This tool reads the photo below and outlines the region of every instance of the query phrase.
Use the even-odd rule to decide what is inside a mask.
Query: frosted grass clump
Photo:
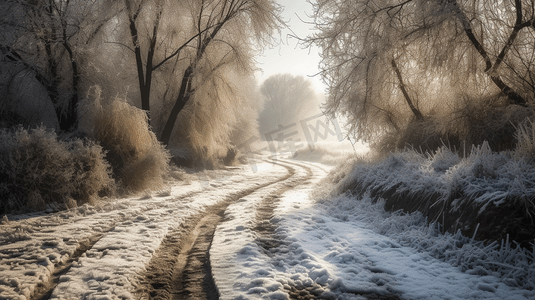
[[[456,165],[460,162],[460,158],[458,154],[452,151],[447,147],[443,146],[437,150],[434,154],[430,155],[430,158],[423,164],[424,170],[426,169],[431,172],[444,173],[449,169]]]
[[[479,213],[483,213],[488,205],[492,204],[498,206],[505,204],[508,201],[522,201],[526,205],[535,208],[531,200],[531,195],[535,194],[535,171],[532,164],[527,160],[513,153],[499,152],[492,152],[487,143],[473,148],[470,155],[451,168],[445,173],[444,182],[450,190],[461,187],[464,195],[472,201],[481,205]]]
[[[527,119],[518,125],[516,133],[517,144],[515,152],[518,156],[526,158],[531,158],[531,159],[535,158],[535,127],[533,121]]]
[[[361,188],[379,193],[390,191],[395,191],[399,193],[418,191],[425,191],[431,195],[437,191],[445,193],[440,183],[440,174],[436,172],[429,172],[429,163],[426,156],[412,150],[405,150],[407,151],[393,153],[384,159],[375,163],[370,163],[362,162],[356,165],[353,170],[346,179],[342,181],[344,184],[355,185],[350,182],[355,182]]]
[[[357,163],[348,177],[344,178],[342,186],[349,187],[357,187],[361,190],[369,190],[379,194],[389,191],[399,194],[404,193],[417,194],[432,201],[452,201],[454,211],[461,208],[468,201],[478,206],[480,215],[491,204],[497,207],[504,205],[508,201],[516,201],[530,210],[529,213],[535,212],[535,206],[530,195],[535,195],[535,169],[529,160],[507,152],[493,152],[487,143],[473,147],[468,157],[462,159],[452,151],[442,147],[433,155],[424,155],[412,150],[394,153],[378,163]],[[458,199],[452,199],[456,194]]]

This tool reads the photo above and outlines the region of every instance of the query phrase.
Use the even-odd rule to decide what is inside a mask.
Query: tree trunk
[[[71,63],[72,75],[72,96],[67,106],[66,112],[66,116],[59,120],[60,125],[60,129],[64,131],[72,131],[76,130],[78,123],[78,117],[77,108],[79,96],[78,93],[79,80],[80,78],[78,70],[78,66],[73,53],[72,49],[67,41],[66,29],[64,25],[63,32],[63,46],[69,54],[69,58]]]
[[[399,81],[399,85],[401,90],[408,105],[415,116],[417,120],[422,120],[424,119],[422,114],[414,105],[406,89],[406,87],[403,81],[401,73],[394,59],[391,59],[391,64],[394,70]]]
[[[61,107],[59,103],[59,86],[57,66],[58,65],[52,53],[52,46],[50,40],[44,40],[45,48],[45,52],[47,56],[48,71],[50,72],[50,80],[46,87],[47,91],[55,110],[57,119],[60,125],[60,131],[66,131],[66,128],[62,127],[63,112]]]
[[[160,138],[161,142],[167,146],[170,140],[171,134],[175,125],[178,115],[185,106],[189,100],[191,96],[191,79],[193,72],[193,67],[189,66],[185,71],[182,79],[180,91],[178,96],[168,118],[165,126],[163,130]]]
[[[147,87],[145,83],[145,73],[143,68],[143,64],[141,52],[141,48],[139,43],[138,34],[136,23],[137,14],[130,18],[130,22],[129,27],[136,60],[138,83],[140,90],[141,99],[141,103],[142,109],[146,111],[150,111],[150,103],[148,98],[150,97],[150,86]]]
[[[481,43],[477,39],[473,32],[471,24],[469,19],[459,7],[457,1],[458,0],[449,0],[454,2],[454,4],[456,15],[463,27],[465,33],[478,53],[479,53],[484,60],[486,65],[484,72],[487,73],[495,85],[515,104],[523,106],[526,106],[526,100],[505,83],[497,73],[497,69],[502,62],[507,52],[512,45],[517,36],[519,30],[530,25],[530,22],[523,24],[521,23],[522,19],[522,15],[521,0],[515,0],[517,12],[516,24],[506,44],[498,56],[497,60],[493,65],[488,54]]]
[[[150,100],[152,77],[153,72],[156,68],[153,64],[154,55],[156,48],[157,35],[161,16],[161,9],[157,14],[149,47],[147,54],[147,58],[145,68],[144,67],[136,22],[139,13],[139,9],[134,15],[130,16],[129,21],[130,22],[129,26],[136,59],[137,73],[141,99],[141,108],[146,112],[149,124],[150,124]]]

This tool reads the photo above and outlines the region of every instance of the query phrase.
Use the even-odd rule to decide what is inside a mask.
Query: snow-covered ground
[[[242,224],[251,224],[254,214],[248,210],[227,210],[232,219],[218,227],[211,252],[215,279],[219,286],[222,299],[289,299],[287,290],[303,288],[317,289],[322,298],[343,299],[366,299],[366,295],[397,295],[403,299],[535,299],[535,291],[507,286],[499,277],[473,275],[421,251],[401,245],[395,234],[388,236],[381,234],[385,226],[395,227],[394,223],[405,224],[413,223],[418,230],[409,228],[415,237],[427,239],[427,243],[437,242],[427,234],[427,227],[416,224],[424,221],[417,217],[386,213],[380,203],[373,205],[368,197],[359,201],[351,196],[343,195],[333,199],[316,200],[313,193],[329,166],[314,169],[315,176],[311,183],[284,194],[273,220],[278,225],[277,236],[285,241],[284,246],[266,253],[256,242],[251,230],[244,229]]]
[[[374,204],[366,197],[358,201],[353,196],[343,195],[333,198],[325,197],[325,191],[331,188],[328,182],[322,180],[334,166],[318,162],[294,161],[281,159],[279,163],[295,167],[294,183],[302,183],[280,195],[271,220],[275,227],[274,236],[281,239],[281,244],[265,250],[258,241],[256,211],[264,198],[284,188],[282,184],[270,185],[244,197],[227,208],[224,221],[217,227],[210,253],[213,275],[222,299],[288,299],[290,291],[305,290],[312,295],[335,299],[365,299],[367,295],[397,295],[403,299],[535,299],[535,291],[507,286],[499,276],[490,275],[482,276],[466,272],[426,251],[407,246],[403,241],[407,234],[423,243],[438,243],[442,237],[429,233],[429,228],[421,225],[422,217],[384,212],[380,203]],[[29,299],[40,283],[46,283],[57,270],[56,265],[60,262],[67,263],[84,244],[90,249],[79,257],[68,270],[59,274],[57,286],[51,295],[51,299],[137,299],[134,292],[138,278],[168,232],[190,216],[219,201],[228,194],[283,177],[288,171],[283,166],[257,161],[254,167],[246,166],[233,170],[207,172],[191,177],[189,182],[176,185],[169,190],[149,197],[121,199],[92,206],[87,205],[64,212],[7,217],[0,227],[0,299]],[[312,170],[312,176],[307,175],[307,169]]]

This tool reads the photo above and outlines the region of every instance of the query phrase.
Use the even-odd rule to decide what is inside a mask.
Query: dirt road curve
[[[161,246],[152,258],[138,290],[141,299],[219,299],[219,294],[212,277],[211,270],[209,252],[214,233],[217,226],[224,218],[224,212],[229,205],[238,201],[242,198],[267,187],[278,184],[283,187],[266,197],[257,213],[257,224],[254,228],[258,233],[260,243],[267,249],[277,245],[276,239],[271,236],[273,232],[269,220],[272,215],[274,206],[279,195],[307,179],[292,180],[295,175],[295,165],[276,163],[287,169],[287,174],[270,182],[229,195],[225,200],[188,219],[184,224],[170,233],[165,239]],[[308,170],[308,178],[312,172]]]
[[[282,160],[269,160],[259,172],[248,172],[244,169],[221,171],[209,180],[197,180],[195,184],[184,183],[170,191],[139,199],[134,198],[105,202],[103,206],[86,206],[62,212],[15,216],[13,220],[0,225],[0,299],[101,299],[190,299],[219,299],[221,287],[216,286],[210,259],[211,245],[218,226],[232,222],[233,210],[246,210],[251,217],[251,224],[240,224],[248,227],[258,248],[268,256],[291,255],[288,242],[277,235],[277,223],[274,213],[284,193],[304,188],[311,188],[326,171],[315,164]],[[315,284],[311,286],[284,286],[285,292],[293,299],[315,299],[324,293],[328,287]],[[372,295],[366,294],[368,299],[397,299]]]

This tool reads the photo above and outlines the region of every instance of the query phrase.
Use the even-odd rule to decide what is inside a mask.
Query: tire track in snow
[[[206,189],[199,195],[155,208],[131,220],[118,225],[100,240],[83,256],[79,260],[68,273],[61,277],[60,283],[53,291],[51,298],[56,299],[107,299],[137,299],[141,298],[135,294],[142,280],[141,275],[145,273],[147,268],[164,241],[175,229],[189,224],[192,217],[223,201],[229,196],[251,188],[256,188],[263,183],[275,180],[287,174],[287,169],[278,166],[274,168],[265,163],[260,167],[267,171],[257,173],[244,170],[239,173],[234,172],[209,182],[200,183]]]
[[[255,226],[251,229],[257,234],[257,242],[264,250],[268,255],[273,251],[277,251],[277,248],[281,245],[282,241],[275,234],[276,225],[272,223],[273,213],[280,200],[280,196],[285,192],[301,184],[306,184],[313,175],[311,168],[295,163],[284,161],[284,163],[295,166],[298,166],[306,170],[307,175],[299,180],[291,181],[289,182],[282,188],[275,193],[273,193],[266,197],[265,196],[256,211],[256,215]]]
[[[280,280],[278,269],[280,260],[287,261],[286,256],[293,256],[293,261],[297,257],[294,252],[292,241],[287,240],[283,233],[279,229],[278,209],[282,206],[293,205],[285,201],[286,193],[295,193],[299,194],[312,189],[314,185],[325,172],[313,165],[277,159],[275,163],[292,167],[295,171],[296,175],[289,180],[257,192],[228,207],[226,212],[227,218],[217,227],[214,242],[215,247],[210,252],[214,256],[213,267],[214,277],[220,291],[222,299],[288,299],[292,289],[284,280]]]
[[[282,166],[289,171],[286,175],[271,181],[231,194],[224,200],[191,217],[181,225],[173,230],[168,234],[151,260],[138,290],[140,299],[219,299],[219,294],[211,272],[210,257],[209,252],[215,230],[219,222],[223,219],[226,208],[231,204],[257,191],[272,185],[283,182],[295,175],[295,168],[271,161],[270,163]]]
[[[15,221],[9,221],[8,225],[4,224],[0,236],[0,260],[2,264],[12,265],[7,272],[2,271],[0,275],[0,289],[14,297],[18,295],[31,300],[49,299],[56,287],[61,282],[60,277],[68,272],[75,263],[91,249],[99,241],[117,226],[129,221],[133,220],[147,212],[171,202],[178,203],[207,191],[207,186],[200,189],[172,195],[168,192],[155,194],[155,198],[149,197],[143,197],[132,207],[131,202],[126,206],[121,200],[105,203],[100,207],[96,208],[86,205],[69,210],[45,214],[39,213],[29,214],[24,218],[19,218]],[[238,178],[237,182],[247,181],[245,178]],[[98,215],[105,215],[105,218],[94,218]],[[26,271],[19,270],[26,267]]]
[[[54,271],[47,282],[38,285],[31,299],[34,300],[42,300],[49,299],[55,287],[58,285],[60,276],[68,272],[72,265],[76,261],[85,253],[97,242],[101,239],[104,233],[92,236],[87,240],[80,243],[74,252],[68,260],[64,263],[55,265]],[[108,231],[111,230],[112,226]]]
[[[52,223],[66,213],[61,212],[51,215],[37,218],[37,220],[19,222],[18,226],[24,234],[13,239],[8,236],[3,237],[8,240],[7,246],[0,249],[0,256],[2,263],[20,267],[35,265],[45,269],[45,276],[40,276],[31,282],[24,285],[16,284],[13,291],[25,295],[27,299],[48,299],[59,281],[59,277],[70,269],[73,263],[97,242],[119,222],[124,218],[101,224],[97,222],[90,222],[82,225],[76,223],[82,223],[91,217],[71,215],[75,219],[66,225],[80,225],[73,226],[66,232],[58,233],[51,229],[60,226]],[[23,274],[29,276],[37,274],[39,270],[26,270]],[[98,233],[88,232],[87,228],[99,228]],[[19,282],[20,278],[13,275],[15,282]],[[3,276],[0,276],[1,283]]]
[[[288,242],[284,241],[283,237],[277,236],[275,232],[277,225],[272,222],[274,215],[274,210],[277,206],[280,200],[280,196],[285,192],[301,184],[308,184],[314,175],[311,166],[319,170],[324,173],[328,173],[326,170],[318,166],[304,162],[290,162],[285,160],[284,163],[303,168],[307,174],[303,177],[302,182],[297,182],[289,185],[274,197],[265,198],[261,203],[261,207],[257,210],[256,219],[256,225],[253,229],[257,234],[257,243],[264,249],[264,253],[271,257],[278,255],[293,255],[288,247],[290,246]],[[325,291],[325,287],[313,282],[310,286],[283,285],[284,289],[291,299],[318,299]]]
[[[97,233],[85,238],[79,242],[76,248],[66,261],[62,261],[55,263],[52,269],[47,281],[38,283],[30,299],[33,300],[42,300],[49,299],[55,288],[60,283],[60,277],[68,272],[72,265],[77,262],[79,258],[85,254],[103,237],[112,230],[120,223],[135,219],[138,216],[152,209],[152,207],[146,206],[129,214],[117,212],[119,216],[117,219],[113,219],[112,223],[103,228]],[[203,191],[197,191],[184,194],[183,197],[191,197]],[[85,220],[87,218],[80,218],[70,223],[71,225]],[[46,227],[57,227],[62,224],[47,224]],[[42,245],[46,247],[46,242]],[[158,197],[162,198],[165,196],[160,196]]]
[[[299,300],[322,299],[336,299],[327,293],[326,297],[324,293],[328,287],[317,283],[313,283],[310,285],[294,285],[288,284],[284,285],[284,289],[288,294],[291,299]],[[401,298],[395,293],[386,294],[372,293],[374,292],[366,293],[359,293],[346,291],[342,297],[342,299],[353,299],[353,297],[357,297],[357,299],[380,300],[400,300]],[[303,161],[295,162],[283,161],[286,163],[306,168],[308,176],[307,181],[309,181],[313,174],[311,167],[321,171],[323,173],[328,174],[329,172],[323,168],[313,163],[305,162]],[[279,248],[271,248],[270,251],[272,255],[278,252],[281,255],[294,255],[290,249],[287,249],[289,243],[285,242],[281,237],[274,237],[273,239],[278,241]],[[381,269],[372,266],[369,270],[374,273],[384,273]],[[273,210],[276,206],[276,203],[270,203],[271,214],[273,214]],[[276,228],[276,224],[271,226],[273,234]]]

